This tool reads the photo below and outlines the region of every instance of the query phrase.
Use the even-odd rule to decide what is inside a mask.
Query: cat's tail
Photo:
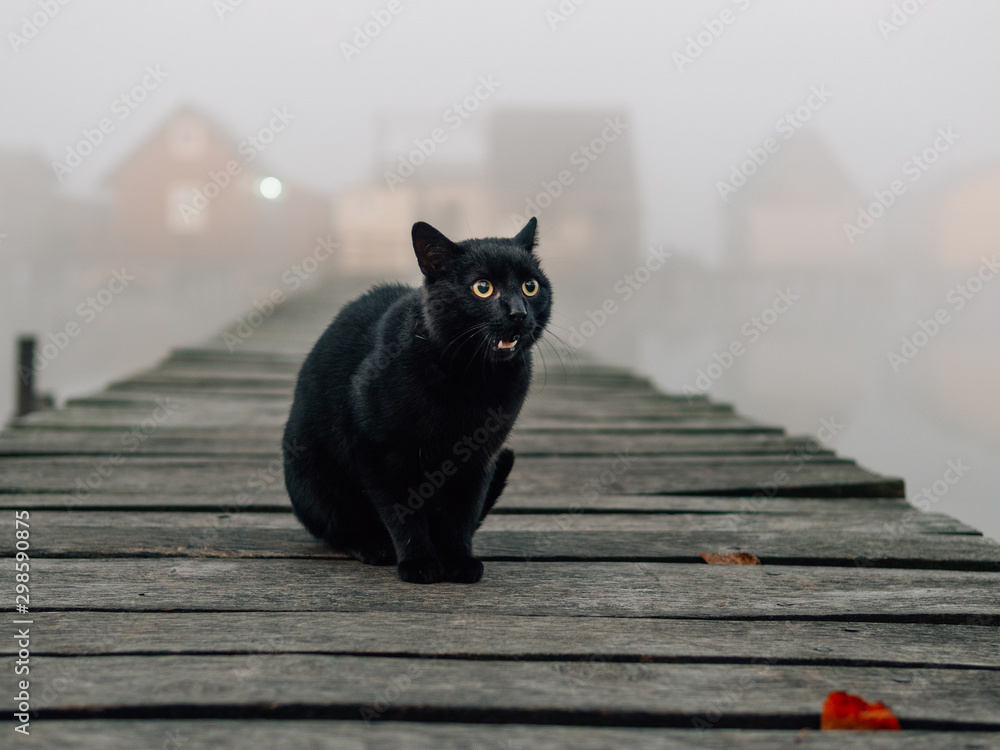
[[[480,525],[490,511],[505,488],[506,482],[514,463],[514,452],[508,448],[504,448],[499,452],[494,465],[494,471],[487,492],[479,521]]]

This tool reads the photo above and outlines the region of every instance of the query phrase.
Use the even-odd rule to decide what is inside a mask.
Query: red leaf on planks
[[[880,702],[868,703],[863,698],[840,691],[830,692],[824,702],[821,719],[821,730],[900,730],[900,725],[898,720],[890,709]]]
[[[746,565],[760,565],[761,563],[757,557],[752,554],[741,552],[735,553],[701,553],[700,556],[706,563],[711,564]]]

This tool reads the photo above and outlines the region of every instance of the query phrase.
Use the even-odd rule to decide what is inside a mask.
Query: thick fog
[[[238,319],[276,289],[290,293],[341,273],[416,280],[417,266],[407,245],[412,221],[427,220],[455,239],[513,233],[532,214],[540,220],[540,256],[553,278],[559,313],[551,332],[565,341],[564,359],[589,356],[632,365],[668,391],[712,396],[759,420],[818,437],[877,472],[904,476],[911,501],[1000,537],[1000,395],[1000,85],[1000,6],[992,2],[727,0],[675,3],[586,0],[321,3],[317,0],[101,0],[7,0],[0,19],[0,419],[14,411],[16,337],[33,333],[40,349],[32,366],[39,388],[61,403],[154,363],[172,346],[196,342]]]

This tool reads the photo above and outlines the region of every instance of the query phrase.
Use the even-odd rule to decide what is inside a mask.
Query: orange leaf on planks
[[[900,730],[899,721],[890,709],[881,702],[868,703],[863,698],[840,691],[830,692],[824,702],[821,719],[821,730]]]
[[[735,553],[701,553],[700,556],[706,563],[713,564],[744,565],[760,565],[761,563],[758,557],[751,554],[743,552]]]

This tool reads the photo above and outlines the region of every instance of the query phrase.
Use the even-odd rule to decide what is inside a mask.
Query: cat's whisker
[[[488,338],[483,338],[477,346],[472,356],[466,366],[466,368],[462,375],[463,379],[467,376],[469,369],[474,361],[479,358],[480,350],[485,349],[489,342]],[[485,380],[485,356],[481,357],[483,361],[483,376]]]
[[[476,333],[488,327],[489,323],[481,322],[468,327],[458,334],[442,349],[441,354],[442,361],[449,348],[458,344],[449,362],[449,367],[453,366],[455,361],[462,349],[465,343],[469,341]]]
[[[463,337],[467,337],[479,330],[488,326],[488,322],[478,322],[461,331],[442,349],[442,353],[446,352],[453,345],[459,341]]]
[[[547,383],[547,362],[544,356],[544,352],[540,347],[537,350],[542,362],[543,380],[539,390],[544,390]]]
[[[567,372],[565,364],[562,359],[558,350],[554,347],[552,343],[543,337],[542,339],[545,343],[555,354],[560,364],[562,372],[563,380],[565,383],[568,379]]]
[[[572,329],[565,327],[567,326],[562,326],[550,321],[547,326],[553,326],[560,329],[561,330],[565,331],[569,331]]]
[[[580,363],[573,348],[561,337],[557,334],[550,330],[548,326],[546,326],[545,332],[553,337],[560,342],[574,361],[574,365],[578,368],[580,367]],[[557,355],[562,363],[562,357],[561,355],[550,342],[550,345],[557,354]]]

